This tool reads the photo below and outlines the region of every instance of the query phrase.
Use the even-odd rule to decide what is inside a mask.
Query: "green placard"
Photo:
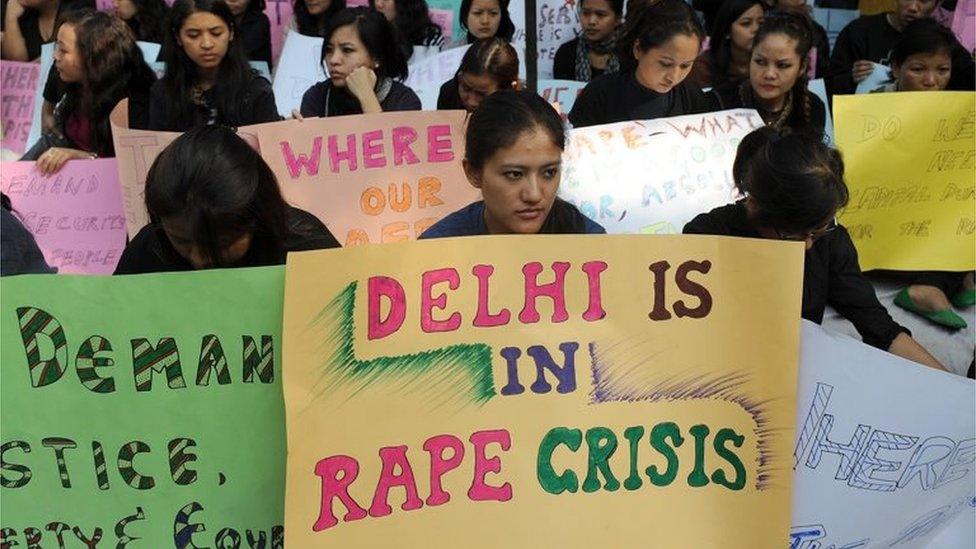
[[[283,267],[116,277],[86,277],[39,275],[5,278],[0,283],[0,415],[2,419],[2,485],[0,499],[3,542],[22,547],[281,547],[286,443],[281,388],[281,334]]]

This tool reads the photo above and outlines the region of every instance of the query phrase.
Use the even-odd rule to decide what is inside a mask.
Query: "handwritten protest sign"
[[[467,182],[460,165],[463,148],[464,113],[460,111],[405,112],[309,119],[302,122],[288,121],[242,128],[241,132],[252,133],[260,141],[262,155],[276,174],[285,197],[289,202],[318,216],[344,245],[386,242],[414,239],[440,218],[477,199],[480,193]]]
[[[31,123],[35,107],[35,96],[38,87],[40,67],[38,63],[22,63],[3,60],[0,64],[0,111],[0,130],[2,134],[1,148],[9,150],[19,154],[24,154],[27,146]]]
[[[586,84],[585,82],[562,80],[538,80],[538,94],[551,103],[558,103],[560,108],[560,112],[567,114],[571,111],[578,95]]]
[[[281,547],[285,442],[281,387],[282,267],[120,277],[23,276],[3,279],[0,405],[3,421],[2,541],[22,547]]]
[[[407,80],[403,83],[415,90],[439,86],[448,80],[454,77],[460,65],[468,46],[463,46],[443,51],[436,55],[426,57],[421,60],[410,64],[408,68],[409,72]]]
[[[501,531],[506,545],[525,547],[655,546],[666,547],[778,547],[787,537],[789,514],[802,245],[712,237],[575,236],[462,238],[289,255],[286,278],[284,370],[289,453],[286,494],[286,538],[299,546],[380,546],[391,538],[404,547],[497,547]],[[777,345],[755,345],[757,332]]]
[[[934,371],[842,336],[831,335],[812,323],[804,322],[802,334],[802,363],[797,401],[797,435],[793,456],[795,468],[791,549],[812,549],[818,547],[923,547],[958,515],[969,515],[953,527],[972,530],[975,517],[973,495],[976,422],[972,412],[976,404],[974,381],[958,376]]]
[[[143,226],[148,225],[149,219],[145,204],[144,188],[147,174],[156,156],[171,142],[178,137],[180,133],[130,129],[128,121],[128,100],[123,100],[113,111],[110,117],[110,121],[117,162],[118,178],[122,191],[122,203],[126,218],[126,227],[130,238],[135,236]]]
[[[571,130],[568,134],[567,145],[563,158],[563,175],[559,196],[578,206],[584,214],[603,225],[609,233],[680,233],[684,225],[697,214],[731,202],[736,195],[731,175],[731,169],[739,139],[764,124],[755,110],[734,110],[648,121],[633,121]]]
[[[443,40],[445,44],[449,43],[453,40],[454,34],[454,15],[457,9],[445,9],[429,8],[429,14],[432,21],[441,28]]]
[[[971,53],[976,49],[976,0],[959,0],[953,15],[952,26],[953,31],[963,46]]]
[[[35,238],[49,265],[58,268],[58,273],[112,274],[116,266],[126,243],[125,219],[115,159],[105,159],[70,161],[55,175],[46,177],[37,172],[33,162],[0,162],[0,191],[9,196],[13,207],[22,221]]]
[[[553,63],[555,54],[560,45],[577,37],[581,29],[578,0],[548,0],[536,2],[537,16],[537,56],[538,78],[549,79],[553,78]],[[509,6],[509,12],[516,28],[512,43],[521,58],[525,57],[526,43],[525,0],[512,0]],[[524,61],[520,67],[524,72]]]
[[[293,6],[291,0],[266,1],[264,13],[268,17],[270,25],[272,60],[279,60],[284,46],[285,30],[291,22],[293,15]]]
[[[976,115],[973,92],[901,92],[835,97],[834,104],[837,145],[844,154],[847,181],[852,198],[840,217],[850,232],[858,251],[862,269],[927,270],[963,271],[976,268],[976,226],[973,172],[976,159]]]
[[[273,89],[279,114],[286,117],[291,116],[292,111],[300,107],[303,95],[313,85],[326,79],[324,68],[320,61],[323,42],[323,38],[301,35],[296,30],[288,33],[283,49],[275,70],[273,85]]]

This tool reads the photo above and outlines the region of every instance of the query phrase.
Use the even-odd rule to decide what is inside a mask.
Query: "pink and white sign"
[[[30,131],[35,104],[35,97],[38,86],[40,68],[38,63],[27,63],[4,61],[0,64],[0,127],[2,127],[2,141],[0,141],[0,148],[10,150],[19,155],[25,152]]]

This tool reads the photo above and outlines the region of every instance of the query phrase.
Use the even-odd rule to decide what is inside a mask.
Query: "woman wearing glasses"
[[[846,205],[850,195],[843,178],[844,166],[839,153],[825,146],[817,136],[804,133],[784,135],[768,126],[748,134],[739,145],[733,168],[733,178],[745,198],[696,217],[684,227],[684,233],[721,235],[801,241],[806,245],[802,309],[802,317],[820,324],[827,304],[853,323],[865,343],[930,367],[944,370],[943,366],[894,321],[879,302],[871,285],[862,275],[853,243],[846,229],[834,220],[838,210]]]

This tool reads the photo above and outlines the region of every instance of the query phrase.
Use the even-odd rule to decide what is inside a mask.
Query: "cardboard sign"
[[[290,117],[293,110],[299,110],[304,93],[316,83],[324,81],[326,77],[323,65],[320,61],[323,42],[322,37],[313,37],[302,35],[295,31],[288,33],[275,70],[273,85],[273,90],[279,114],[285,117]]]
[[[438,88],[445,82],[453,78],[457,72],[468,46],[467,45],[442,51],[438,54],[426,57],[416,62],[410,63],[408,67],[408,77],[404,83],[409,87],[415,90],[427,88]]]
[[[538,94],[551,103],[558,103],[560,113],[568,114],[572,109],[576,99],[587,83],[568,80],[540,80],[538,83]]]
[[[278,1],[267,1],[265,7],[264,13],[268,17],[270,24],[271,45],[273,61],[280,59],[284,45],[286,30],[291,23],[293,16],[293,3],[289,0],[280,0]]]
[[[369,115],[317,118],[252,126],[239,130],[256,136],[261,145],[261,153],[276,175],[287,201],[318,216],[343,245],[412,240],[440,218],[478,199],[481,194],[469,184],[460,166],[463,149],[464,111],[437,111],[433,112],[395,112]]]
[[[0,404],[3,422],[2,542],[20,547],[281,547],[285,443],[281,385],[281,319],[283,267],[112,277],[21,276],[2,279]]]
[[[925,270],[966,271],[976,267],[976,224],[973,174],[976,151],[974,96],[973,92],[899,92],[835,97],[834,107],[838,146],[843,153],[846,166],[845,178],[851,191],[850,202],[841,214],[841,221],[848,229],[858,250],[862,269]]]
[[[126,243],[126,228],[115,158],[69,161],[57,174],[45,177],[36,170],[34,162],[0,162],[0,190],[10,197],[14,211],[35,238],[48,264],[57,268],[59,273],[112,274],[120,258]]]
[[[797,437],[793,454],[795,472],[791,549],[812,549],[818,547],[923,547],[954,519],[962,519],[953,527],[972,532],[975,517],[973,493],[976,420],[972,412],[976,404],[974,381],[956,375],[934,371],[843,336],[831,335],[816,325],[804,320],[801,342],[802,356],[797,404]]]
[[[787,539],[803,246],[788,243],[714,237],[565,236],[471,237],[288,255],[285,310],[285,398],[288,426],[286,538],[299,546],[381,546],[390,538],[407,547],[497,546],[499,530],[511,546],[540,547],[578,546],[777,547]],[[665,528],[648,528],[648,510]],[[757,334],[777,345],[755,345]]]
[[[40,66],[36,63],[22,63],[3,60],[0,64],[0,130],[2,137],[0,148],[23,154],[27,147],[31,123],[35,107],[35,97],[39,83]]]
[[[762,120],[754,110],[739,109],[712,113],[646,121],[625,122],[570,130],[563,159],[563,174],[559,195],[574,204],[586,215],[604,226],[609,233],[680,233],[684,225],[696,215],[732,201],[737,195],[731,176],[731,169],[738,143],[746,134],[763,125]]]

